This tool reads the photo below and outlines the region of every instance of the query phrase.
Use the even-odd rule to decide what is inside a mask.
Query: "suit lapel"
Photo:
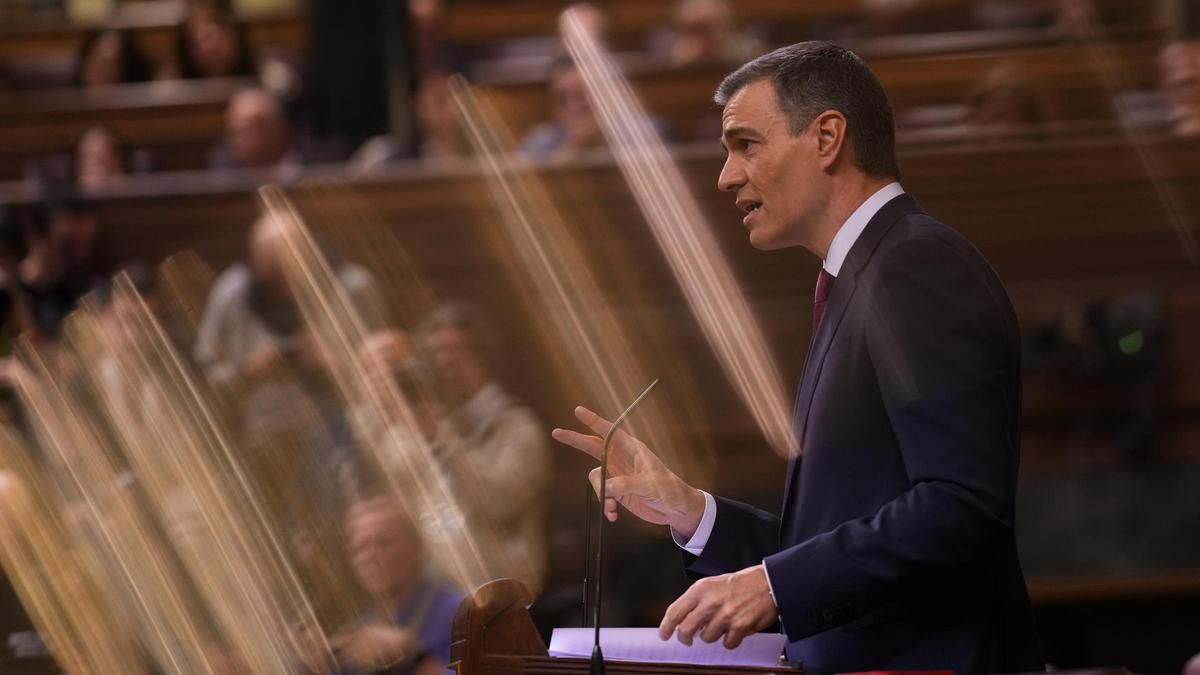
[[[785,486],[783,516],[785,523],[792,503],[791,490],[798,475],[805,444],[808,419],[814,393],[823,369],[825,357],[855,292],[858,273],[865,265],[883,237],[901,216],[920,211],[920,207],[912,197],[902,194],[887,202],[872,218],[850,250],[834,283],[820,324],[810,343],[796,397],[793,419],[793,443],[801,454],[790,459]]]

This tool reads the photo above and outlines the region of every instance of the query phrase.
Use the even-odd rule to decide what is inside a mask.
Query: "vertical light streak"
[[[232,647],[235,660],[256,673],[290,673],[294,660],[289,628],[298,622],[315,623],[308,600],[287,560],[279,538],[249,482],[241,460],[205,396],[126,275],[114,280],[113,299],[133,306],[122,328],[131,338],[118,341],[114,330],[106,330],[100,309],[88,303],[67,323],[66,344],[78,354],[97,391],[123,391],[124,396],[101,395],[100,400],[128,457],[133,473],[167,526],[168,535],[216,619],[221,637]],[[101,372],[101,364],[113,364],[110,372]]]
[[[144,673],[149,672],[138,658],[134,638],[103,590],[103,582],[75,542],[65,518],[65,502],[30,454],[6,428],[0,431],[0,538],[0,559],[24,606],[47,641],[53,656],[67,673],[111,675]]]
[[[324,363],[349,409],[355,411],[365,426],[378,431],[365,441],[369,452],[397,495],[420,524],[434,557],[445,566],[452,579],[470,591],[494,577],[491,553],[499,550],[492,533],[472,528],[428,440],[422,436],[412,407],[399,390],[382,363],[370,356],[363,358],[358,352],[370,330],[294,206],[278,188],[266,187],[259,194],[282,242],[287,280]]]
[[[567,354],[566,379],[580,385],[591,408],[616,411],[648,380],[672,371],[667,383],[679,395],[648,401],[644,419],[655,420],[650,424],[629,424],[629,432],[647,443],[668,465],[687,475],[706,473],[711,461],[710,447],[698,438],[689,449],[680,444],[680,420],[667,412],[667,402],[683,399],[681,413],[696,413],[691,381],[676,363],[658,362],[654,374],[649,368],[645,349],[635,349],[631,331],[624,326],[602,292],[592,266],[569,229],[566,221],[524,156],[510,152],[515,143],[495,112],[469,88],[460,76],[451,80],[451,93],[483,169],[498,219],[489,217],[489,229],[513,271],[532,291],[523,298],[532,304],[535,316],[547,324],[555,352]]]
[[[597,111],[602,129],[617,162],[687,298],[691,308],[721,364],[769,444],[780,454],[800,451],[789,443],[790,418],[782,381],[757,324],[746,303],[696,201],[627,81],[570,10],[562,16],[562,28],[568,51],[582,74],[593,109]]]
[[[106,571],[108,595],[134,614],[132,623],[122,622],[137,632],[149,655],[164,673],[216,673],[210,658],[215,645],[210,615],[191,591],[190,583],[154,515],[148,511],[119,462],[119,452],[107,439],[112,438],[97,426],[105,423],[87,410],[95,410],[79,390],[83,373],[69,367],[52,368],[42,355],[24,342],[19,351],[24,367],[17,371],[16,383],[20,398],[28,411],[55,478],[74,497],[74,513],[86,517],[86,530],[76,529],[76,543],[82,552],[91,552],[96,568]],[[59,385],[71,381],[75,386]]]
[[[1169,225],[1173,230],[1190,262],[1194,265],[1200,263],[1200,250],[1186,209],[1182,206],[1173,184],[1169,178],[1161,155],[1152,142],[1146,130],[1125,128],[1124,132],[1149,179],[1151,186],[1163,208]],[[1116,101],[1120,92],[1132,89],[1132,78],[1100,21],[1086,18],[1100,16],[1092,0],[1077,0],[1089,3],[1089,11],[1076,15],[1074,29],[1085,36],[1085,44],[1092,63],[1111,101]]]

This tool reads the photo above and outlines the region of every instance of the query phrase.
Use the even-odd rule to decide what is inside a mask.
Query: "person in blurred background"
[[[129,33],[116,29],[92,31],[85,36],[79,54],[74,78],[75,84],[85,87],[92,87],[145,81],[150,79],[150,72],[146,61],[138,49]]]
[[[35,209],[26,223],[22,224],[12,216],[2,225],[0,263],[3,267],[5,293],[0,300],[0,316],[14,321],[18,330],[36,341],[52,340],[59,335],[62,322],[73,309],[81,296],[102,284],[107,272],[106,262],[100,248],[100,227],[98,215],[71,193],[57,191]]]
[[[299,172],[302,164],[301,154],[294,146],[286,110],[280,99],[264,88],[250,88],[237,93],[231,100],[226,110],[224,140],[210,155],[209,168],[220,170],[252,170],[266,180],[286,180]]]
[[[337,408],[321,374],[319,354],[306,328],[286,277],[282,235],[270,215],[261,216],[250,230],[247,262],[234,264],[222,273],[214,283],[197,331],[193,357],[211,384],[219,390],[238,397],[242,436],[250,446],[272,442],[282,434],[303,433],[296,427],[304,420],[319,426]],[[339,277],[349,296],[360,305],[368,304],[375,285],[372,277],[362,268],[352,265],[339,266]],[[316,409],[317,420],[302,411]]]
[[[187,16],[178,28],[176,39],[176,57],[179,76],[183,78],[236,77],[252,77],[256,75],[256,64],[244,25],[237,20],[230,10],[215,2],[199,2],[192,5]]]
[[[127,174],[125,148],[112,130],[107,127],[97,126],[88,129],[80,138],[75,147],[74,172],[77,186],[84,191],[106,188],[123,183]]]
[[[501,549],[499,568],[522,580],[536,596],[542,585],[546,563],[545,530],[546,501],[553,470],[553,461],[542,426],[532,410],[518,403],[495,378],[494,366],[503,356],[497,335],[478,309],[464,302],[446,303],[424,320],[415,335],[418,352],[433,368],[449,410],[449,419],[462,443],[446,450],[453,455],[443,458],[452,480],[464,481],[456,492],[466,501],[464,506],[473,522],[495,536]]]
[[[444,672],[450,656],[451,626],[464,594],[430,573],[420,532],[403,505],[390,496],[372,496],[356,502],[349,508],[345,521],[347,552],[357,581],[376,602],[378,610],[362,617],[358,625],[334,635],[328,640],[338,664],[331,668],[322,664],[322,655],[312,640],[300,650],[300,659],[311,673],[414,675],[432,675]]]
[[[571,60],[560,60],[552,69],[549,88],[551,119],[531,130],[524,139],[521,145],[523,151],[533,157],[542,158],[564,159],[572,157],[585,150],[603,146],[604,138],[588,98],[582,75]]]
[[[742,62],[762,52],[763,48],[761,41],[739,30],[735,22],[731,8],[727,0],[680,0],[673,9],[671,28],[659,35],[650,50],[664,57],[672,64],[681,67],[704,62]]]
[[[1179,41],[1168,44],[1161,50],[1158,60],[1160,91],[1166,104],[1169,127],[1174,134],[1180,136],[1200,136],[1200,50],[1195,43]]]
[[[1027,78],[1016,63],[1001,61],[990,69],[984,79],[969,92],[967,123],[964,136],[977,139],[981,136],[1011,138],[1026,137],[1040,133],[1045,122],[1045,117],[1041,103]]]

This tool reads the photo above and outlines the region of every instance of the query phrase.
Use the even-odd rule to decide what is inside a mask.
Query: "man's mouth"
[[[748,226],[757,213],[762,208],[762,203],[757,201],[747,201],[737,205],[747,214],[743,219],[743,224]]]

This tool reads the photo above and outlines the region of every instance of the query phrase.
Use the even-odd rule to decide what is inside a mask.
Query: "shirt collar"
[[[861,204],[842,225],[832,241],[827,255],[823,263],[823,269],[836,278],[839,274],[844,261],[850,250],[870,221],[883,206],[896,197],[905,193],[899,182],[892,182],[880,189]]]

